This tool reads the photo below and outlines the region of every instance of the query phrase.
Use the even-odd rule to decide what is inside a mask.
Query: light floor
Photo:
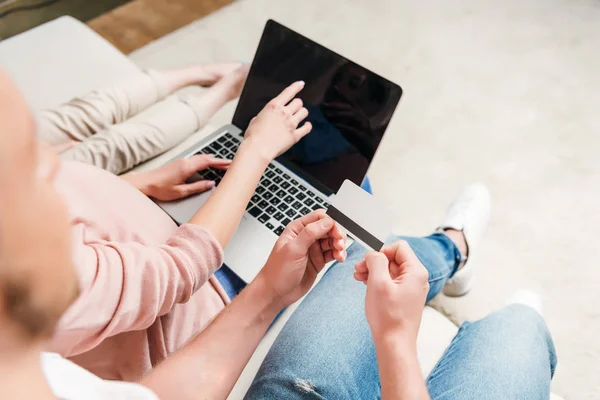
[[[203,61],[251,60],[266,18],[273,17],[401,84],[406,91],[370,173],[376,194],[396,210],[401,233],[417,235],[428,234],[440,222],[446,206],[465,184],[478,180],[490,186],[494,203],[491,223],[476,260],[479,269],[475,288],[468,296],[458,299],[439,298],[437,304],[457,320],[476,318],[501,305],[512,292],[523,287],[539,288],[544,294],[546,319],[555,339],[560,361],[553,390],[567,399],[600,399],[600,249],[599,242],[600,212],[600,2],[593,0],[459,0],[455,1],[363,0],[303,0],[243,0],[131,54],[131,58],[141,66],[165,67]],[[231,105],[214,123],[226,122],[232,111]]]

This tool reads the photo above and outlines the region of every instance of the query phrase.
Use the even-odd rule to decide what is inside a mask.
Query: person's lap
[[[267,398],[329,398],[333,399],[364,398],[376,398],[381,394],[374,346],[364,311],[366,286],[353,278],[354,265],[365,257],[366,250],[356,243],[348,249],[348,259],[343,263],[336,263],[327,271],[320,282],[303,301],[281,332],[262,365],[246,397],[250,399]],[[405,238],[430,273],[430,299],[440,292],[460,261],[460,254],[452,242],[444,235],[436,234],[426,238]],[[395,236],[389,242],[401,239]]]
[[[513,304],[478,321],[464,323],[443,356],[426,380],[431,399],[486,399],[493,400],[516,399],[533,399],[546,400],[550,398],[550,384],[557,361],[554,345],[542,316],[530,307],[518,304]]]
[[[349,247],[347,262],[334,264],[298,308],[283,329],[268,354],[246,396],[247,399],[279,398],[294,399],[371,399],[380,397],[381,391],[374,345],[364,311],[366,286],[353,279],[354,265],[363,258],[366,251],[357,243]],[[510,366],[502,365],[518,355],[519,369],[532,368],[532,379],[539,378],[536,382],[514,387],[525,390],[533,398],[548,391],[555,358],[551,340],[541,317],[535,318],[535,313],[522,306],[492,315],[481,321],[463,325],[450,347],[427,381],[433,399],[480,398],[483,386],[477,390],[476,383],[490,381],[490,390],[498,390],[515,379],[523,378],[514,374],[496,372],[498,368],[510,370]],[[452,242],[444,235],[437,234],[427,238],[405,238],[430,273],[430,290],[428,300],[439,293],[460,262],[460,254]],[[514,334],[516,346],[515,351],[503,351],[502,340]],[[525,346],[535,349],[535,354],[522,357],[528,352],[520,351]],[[485,398],[494,398],[493,394],[485,391]],[[512,318],[519,323],[503,323]],[[448,366],[452,366],[453,373],[449,373]],[[500,398],[504,392],[498,391]]]
[[[378,379],[376,360],[368,355],[375,353],[368,324],[364,315],[364,298],[365,288],[362,283],[354,281],[349,267],[359,261],[363,252],[356,251],[356,244],[348,250],[348,258],[345,263],[332,266],[295,312],[281,332],[262,365],[246,397],[250,399],[267,397],[278,398],[287,398],[295,393],[298,398],[319,398],[329,396],[328,388],[336,389],[338,398],[359,398],[369,395],[372,386],[367,383]],[[343,385],[333,384],[342,381]]]

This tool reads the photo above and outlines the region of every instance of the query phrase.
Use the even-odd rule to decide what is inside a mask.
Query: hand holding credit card
[[[392,232],[395,218],[393,213],[390,209],[377,199],[349,180],[345,180],[335,196],[330,197],[330,205],[326,213],[338,223],[343,228],[347,231],[348,235],[366,247],[378,251],[383,247],[385,241]]]

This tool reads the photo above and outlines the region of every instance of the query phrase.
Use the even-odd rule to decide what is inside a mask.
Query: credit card
[[[349,180],[345,180],[337,193],[329,199],[330,205],[326,213],[331,217],[343,228],[347,231],[348,235],[366,247],[378,251],[383,247],[385,241],[392,232],[395,220],[395,216],[391,209],[373,196]]]

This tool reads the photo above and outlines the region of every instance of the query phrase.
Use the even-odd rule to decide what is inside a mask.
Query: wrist
[[[416,336],[401,329],[390,329],[377,333],[373,332],[374,343],[377,351],[396,352],[409,355],[414,354],[416,357]]]
[[[260,306],[263,311],[265,317],[272,319],[287,306],[284,302],[282,297],[270,286],[262,274],[259,274],[249,285],[246,290],[252,293],[252,297],[256,303]]]
[[[275,158],[275,155],[269,154],[264,148],[264,147],[251,137],[249,137],[244,139],[238,150],[238,153],[241,153],[254,159],[258,162],[264,165],[265,169],[271,161]]]

